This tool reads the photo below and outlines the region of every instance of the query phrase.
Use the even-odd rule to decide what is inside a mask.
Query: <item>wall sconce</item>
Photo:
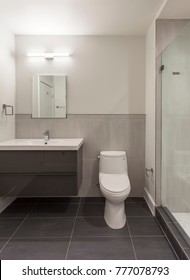
[[[49,60],[56,58],[54,57],[69,57],[70,55],[69,53],[65,53],[51,52],[44,52],[42,53],[28,53],[27,56],[30,57],[42,57],[46,59],[50,59]]]

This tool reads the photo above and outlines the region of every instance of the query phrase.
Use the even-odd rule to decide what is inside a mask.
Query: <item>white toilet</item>
[[[101,151],[99,158],[100,159],[99,166],[99,181],[100,189],[104,197],[106,198],[104,214],[104,218],[108,226],[114,229],[118,229],[123,227],[126,222],[126,218],[124,201],[128,197],[131,188],[128,173],[126,153],[125,151]]]

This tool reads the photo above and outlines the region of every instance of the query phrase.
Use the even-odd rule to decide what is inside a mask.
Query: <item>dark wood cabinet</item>
[[[77,195],[82,179],[82,147],[76,151],[0,151],[0,196],[38,197],[43,196],[45,197],[50,196],[73,196]]]

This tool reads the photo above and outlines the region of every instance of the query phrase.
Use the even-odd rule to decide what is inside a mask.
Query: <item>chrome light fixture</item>
[[[46,59],[50,59],[49,60],[56,58],[54,57],[69,57],[70,55],[71,54],[64,52],[66,53],[62,52],[58,53],[59,52],[45,52],[39,53],[36,52],[32,53],[28,53],[27,56],[30,57],[42,57]]]

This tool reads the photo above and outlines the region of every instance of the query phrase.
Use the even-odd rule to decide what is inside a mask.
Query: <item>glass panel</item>
[[[162,197],[162,205],[170,211],[182,227],[186,234],[190,236],[190,24],[183,31],[169,46],[162,54],[162,126]]]

